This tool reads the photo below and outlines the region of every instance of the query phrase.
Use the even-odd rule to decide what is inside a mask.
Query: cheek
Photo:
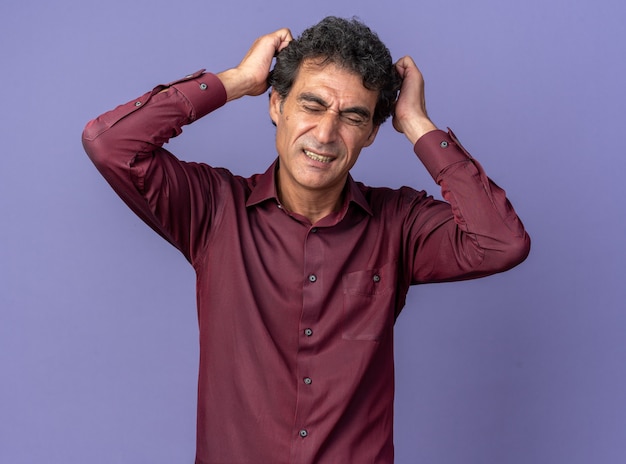
[[[291,124],[287,124],[287,120],[283,119],[281,124],[277,126],[276,133],[276,144],[279,149],[284,152],[288,151],[292,151],[294,146],[296,146],[298,142],[298,138],[297,133],[294,132],[294,129]]]
[[[367,143],[368,137],[363,134],[356,134],[353,132],[349,132],[343,135],[342,139],[347,149],[354,153],[358,153]]]
[[[316,126],[306,119],[301,118],[296,115],[291,115],[289,116],[284,116],[283,120],[283,124],[282,131],[286,139],[288,139],[293,143],[297,143],[299,139],[307,134],[311,130]]]

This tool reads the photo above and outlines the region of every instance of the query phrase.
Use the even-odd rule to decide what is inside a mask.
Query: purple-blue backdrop
[[[412,54],[426,77],[429,112],[438,125],[451,127],[497,183],[504,187],[534,239],[530,259],[511,272],[479,281],[413,288],[397,325],[396,453],[398,463],[614,463],[626,461],[626,323],[623,263],[625,257],[624,160],[626,17],[623,0],[505,2],[496,0],[378,1],[319,0],[305,5],[293,0],[212,2],[195,0],[21,1],[0,5],[0,100],[2,107],[0,177],[0,462],[9,464],[56,463],[191,463],[194,455],[197,351],[193,271],[180,254],[143,225],[116,197],[83,154],[79,136],[87,120],[153,87],[204,67],[217,72],[236,64],[256,37],[285,25],[296,33],[326,15],[358,16],[373,27],[397,57]],[[238,100],[191,127],[169,147],[182,158],[207,161],[245,175],[265,169],[274,157],[273,130],[266,112],[267,97]],[[373,185],[412,185],[440,195],[407,143],[388,123],[354,168],[353,176]]]

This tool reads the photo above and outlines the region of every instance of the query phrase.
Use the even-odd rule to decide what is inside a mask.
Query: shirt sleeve
[[[441,202],[428,197],[419,196],[414,199],[405,227],[409,236],[409,260],[412,264],[412,283],[436,282],[476,278],[507,270],[522,262],[528,255],[530,248],[530,238],[503,190],[488,178],[480,164],[464,149],[452,131],[435,130],[426,134],[417,141],[414,147],[415,152],[437,184],[441,187],[442,195],[446,202]]]
[[[94,119],[85,126],[82,139],[85,151],[103,176],[121,198],[141,219],[182,252],[192,262],[195,246],[214,209],[211,177],[219,177],[218,173],[205,165],[183,162],[163,148],[164,143],[182,132],[182,126],[189,124],[223,105],[226,101],[226,92],[220,80],[214,75],[201,70],[169,84],[156,86],[153,90]]]

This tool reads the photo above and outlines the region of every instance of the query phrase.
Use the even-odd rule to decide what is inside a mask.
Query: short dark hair
[[[297,38],[291,41],[288,46],[278,53],[275,66],[269,77],[269,83],[281,98],[285,98],[290,91],[303,61],[309,59],[321,59],[320,64],[331,63],[361,76],[364,87],[370,90],[378,91],[379,95],[373,117],[373,123],[380,126],[392,113],[401,83],[400,77],[394,66],[389,50],[370,28],[355,18],[347,19],[330,16],[325,18],[317,24],[307,29]]]

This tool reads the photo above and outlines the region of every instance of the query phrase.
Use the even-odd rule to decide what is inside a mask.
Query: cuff
[[[173,87],[185,97],[189,102],[193,109],[191,117],[191,122],[196,120],[217,109],[225,104],[227,98],[226,91],[222,83],[216,75],[209,73],[205,73],[203,69],[167,85]]]
[[[437,181],[440,173],[447,167],[457,162],[472,159],[470,154],[464,149],[453,132],[448,127],[448,132],[437,130],[430,131],[421,137],[414,145],[414,151],[435,181]]]

